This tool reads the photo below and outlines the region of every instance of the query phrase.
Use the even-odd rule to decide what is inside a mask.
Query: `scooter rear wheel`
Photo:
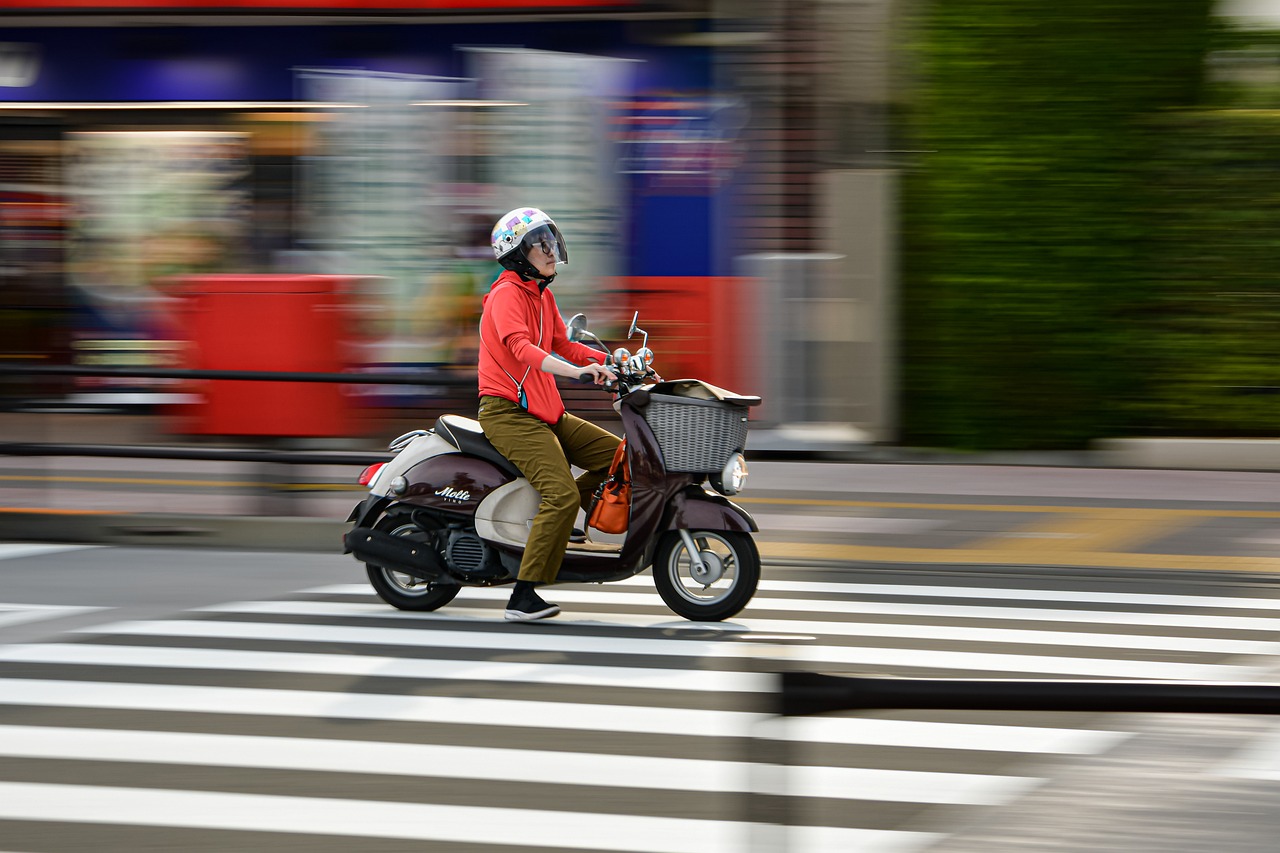
[[[442,584],[428,581],[366,562],[368,580],[383,601],[401,610],[414,611],[433,611],[448,604],[456,597],[461,588],[456,584]],[[406,515],[388,515],[379,520],[374,528],[393,536],[403,536],[419,541],[427,541],[428,535]]]
[[[664,535],[657,546],[652,570],[657,591],[670,609],[679,615],[693,621],[720,621],[734,616],[744,608],[756,591],[760,576],[760,557],[750,534],[728,531],[692,531],[691,535],[703,560],[704,574],[699,574],[680,535],[673,531]]]

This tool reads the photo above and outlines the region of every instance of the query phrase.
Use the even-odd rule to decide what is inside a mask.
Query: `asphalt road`
[[[540,849],[690,851],[1136,851],[1272,851],[1279,826],[1280,731],[1270,717],[885,711],[782,721],[767,714],[779,668],[928,677],[1010,677],[1276,682],[1280,596],[1269,574],[936,563],[916,566],[779,558],[766,561],[765,586],[742,616],[716,626],[683,622],[666,610],[644,575],[624,584],[554,589],[566,612],[554,623],[513,627],[499,620],[504,591],[468,590],[439,614],[401,614],[375,600],[355,563],[337,554],[125,547],[39,548],[13,543],[0,549],[0,847],[26,853],[87,850],[526,851]],[[1056,500],[1154,503],[1150,495],[1099,497],[1055,494]],[[1005,484],[1000,505],[1018,506],[1022,497]],[[872,519],[913,519],[897,507]]]
[[[739,502],[758,518],[762,553],[768,558],[857,564],[927,564],[1070,567],[1084,570],[1109,568],[1280,574],[1280,473],[1065,468],[976,465],[843,464],[757,461]],[[353,467],[256,469],[251,464],[66,458],[0,458],[0,539],[19,539],[329,551],[340,538],[347,512],[362,496]]]

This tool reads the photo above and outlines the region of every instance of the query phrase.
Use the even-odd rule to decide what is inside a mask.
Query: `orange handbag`
[[[596,491],[586,525],[606,533],[623,533],[627,530],[631,495],[631,485],[626,463],[625,452],[626,444],[624,439],[618,447],[610,467],[609,477]]]

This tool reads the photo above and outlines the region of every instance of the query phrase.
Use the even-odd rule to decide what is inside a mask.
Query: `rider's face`
[[[527,248],[527,257],[531,264],[538,270],[539,274],[545,277],[549,277],[555,273],[556,263],[556,257],[554,244],[543,240],[534,242]]]

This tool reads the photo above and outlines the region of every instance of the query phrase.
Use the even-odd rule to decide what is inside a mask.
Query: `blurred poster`
[[[245,134],[208,131],[75,132],[68,135],[67,187],[71,187],[70,238],[67,251],[69,279],[76,304],[75,361],[82,364],[110,366],[161,366],[171,363],[175,345],[165,287],[180,275],[234,269],[244,238],[247,219],[247,167]],[[126,387],[156,388],[158,380],[82,380],[82,386],[116,390]],[[118,394],[115,402],[154,402]]]
[[[570,262],[556,280],[557,300],[570,313],[590,307],[592,295],[600,292],[600,283],[621,274],[627,252],[625,215],[627,201],[618,167],[621,156],[609,128],[612,104],[631,89],[634,60],[523,49],[471,49],[471,65],[484,99],[510,106],[492,111],[489,141],[490,172],[499,214],[519,206],[535,206],[555,218],[570,248]]]
[[[449,360],[448,337],[442,333],[440,313],[431,309],[449,274],[453,248],[460,240],[449,191],[450,104],[457,93],[458,80],[346,69],[307,69],[298,73],[306,99],[336,105],[317,126],[315,155],[308,160],[303,176],[306,246],[313,256],[303,261],[312,271],[377,276],[375,290],[363,294],[364,338],[369,348],[360,361],[381,364],[436,362]]]
[[[627,148],[620,164],[622,174],[638,176],[637,184],[644,193],[658,195],[712,194],[732,178],[742,159],[738,137],[747,117],[747,108],[740,99],[717,97],[702,93],[664,91],[640,93],[623,103],[614,120],[619,129],[615,134]]]

